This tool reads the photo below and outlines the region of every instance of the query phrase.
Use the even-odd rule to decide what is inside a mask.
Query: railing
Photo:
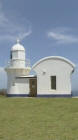
[[[25,63],[25,67],[30,67],[31,66],[30,61],[29,59],[26,59]],[[12,60],[8,61],[7,67],[12,67],[13,65]]]
[[[30,67],[31,66],[30,61],[29,59],[26,59],[25,64],[26,67]]]

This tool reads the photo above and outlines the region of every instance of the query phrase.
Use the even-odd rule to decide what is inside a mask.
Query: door
[[[37,78],[33,78],[35,79],[30,79],[30,96],[32,97],[36,97],[37,95]]]

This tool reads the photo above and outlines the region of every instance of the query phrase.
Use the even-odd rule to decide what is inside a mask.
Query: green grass
[[[69,98],[14,98],[0,97],[0,139],[3,140],[78,140],[78,100],[76,97],[75,99]]]

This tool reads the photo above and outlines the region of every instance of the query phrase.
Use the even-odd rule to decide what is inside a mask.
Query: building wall
[[[46,59],[46,60],[39,62],[37,65],[33,66],[33,70],[37,73],[37,95],[41,95],[44,94],[42,95],[46,94],[44,95],[48,94],[46,95],[51,94],[49,95],[54,94],[71,94],[71,76],[73,69],[73,68],[70,64],[65,62],[66,61],[62,61],[61,59]],[[56,90],[52,90],[51,87],[51,81],[50,77],[55,75],[56,77]]]
[[[29,79],[25,78],[18,78],[17,80],[16,78],[15,85],[18,89],[17,93],[15,94],[24,94],[28,95],[29,93]]]
[[[17,95],[15,94],[20,95],[25,95],[23,94],[28,95],[29,93],[29,79],[25,78],[16,78],[14,75],[10,74],[12,75],[8,76],[9,80],[8,78],[8,89],[7,93],[11,95]]]

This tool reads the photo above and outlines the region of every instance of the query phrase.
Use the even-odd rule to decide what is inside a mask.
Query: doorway
[[[36,97],[37,95],[37,77],[33,78],[32,77],[29,81],[30,89],[30,95],[28,96],[32,97]]]

